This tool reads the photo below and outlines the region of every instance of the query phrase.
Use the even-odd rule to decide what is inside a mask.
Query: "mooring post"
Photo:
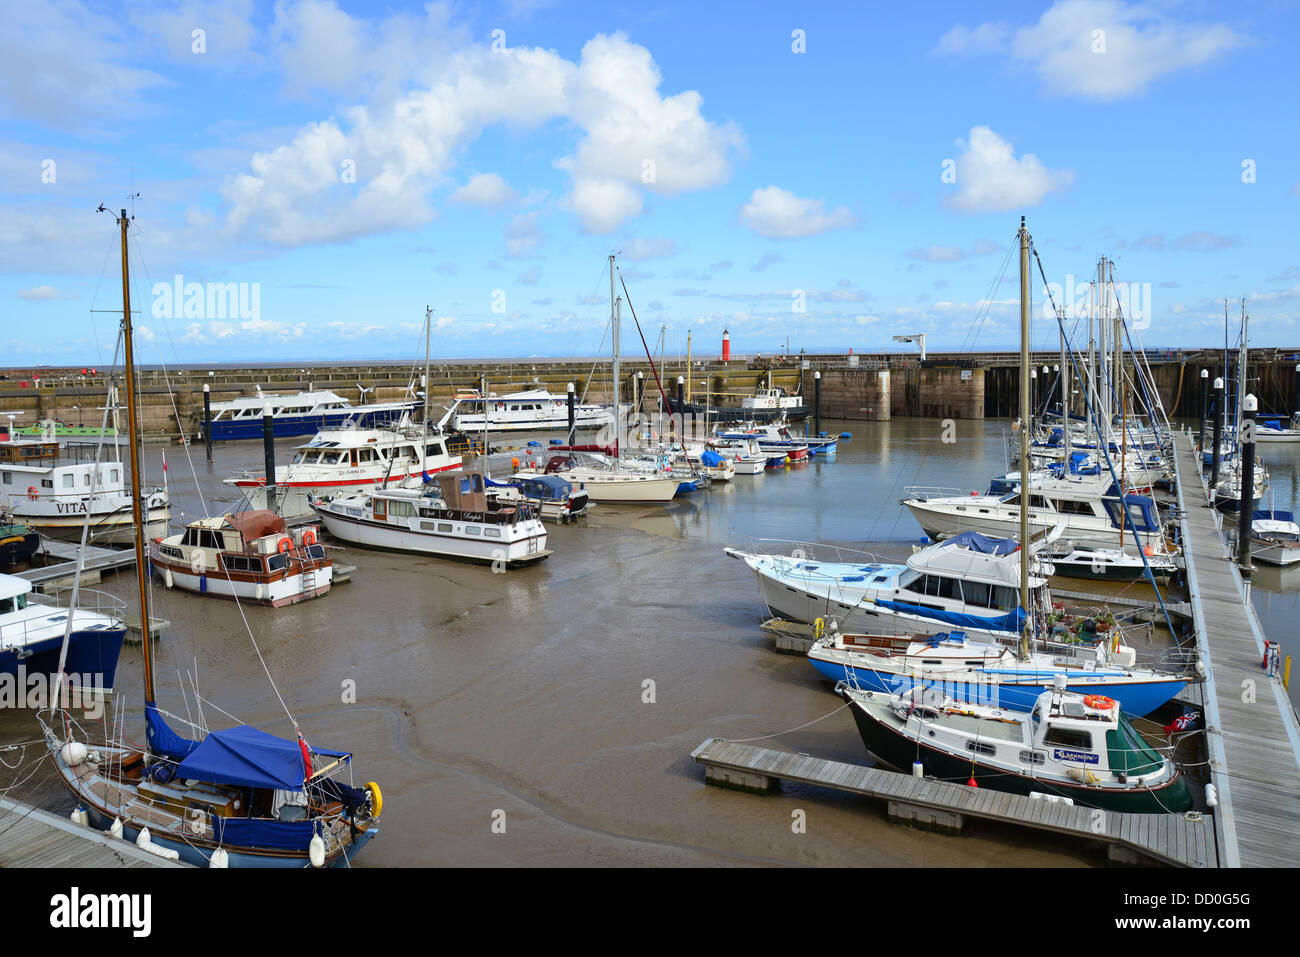
[[[263,434],[266,477],[265,483],[266,495],[266,506],[268,510],[274,511],[276,507],[276,485],[274,439],[274,418],[270,412],[264,412],[263,419]]]
[[[1213,443],[1211,476],[1209,489],[1212,500],[1218,481],[1223,420],[1222,416],[1224,381],[1221,377],[1216,377],[1213,384],[1215,396],[1214,405],[1214,420],[1212,436]]]
[[[209,464],[213,464],[213,456],[211,424],[210,386],[206,382],[203,386],[203,428],[206,451],[206,457]]]
[[[1205,440],[1205,424],[1208,412],[1208,370],[1203,368],[1200,373],[1201,391],[1201,410],[1199,434],[1199,444],[1198,449],[1203,455]],[[1203,468],[1203,459],[1201,467]]]
[[[575,384],[570,381],[567,385],[568,436],[566,444],[570,445],[574,444],[576,407],[575,406]]]
[[[814,372],[814,432],[815,436],[820,437],[821,433],[820,410],[821,404],[821,372],[819,370]]]
[[[1258,406],[1256,397],[1252,394],[1247,394],[1242,401],[1242,419],[1238,444],[1241,456],[1241,484],[1238,531],[1238,565],[1249,596],[1251,566],[1251,535],[1254,507],[1253,495],[1255,454],[1255,416]]]

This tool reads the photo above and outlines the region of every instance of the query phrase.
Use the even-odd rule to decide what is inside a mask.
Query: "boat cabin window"
[[[404,445],[395,449],[395,454],[413,460],[418,456],[414,447],[409,445]]]
[[[363,448],[358,451],[358,462],[364,464],[373,463],[376,459],[375,451],[370,448]]]
[[[1056,500],[1054,503],[1058,511],[1064,514],[1093,515],[1094,511],[1089,503],[1069,500]]]
[[[54,486],[53,479],[41,479],[41,486],[44,488],[48,488],[52,489]]]
[[[1089,732],[1052,726],[1047,729],[1043,743],[1067,748],[1088,750],[1092,750],[1092,739]]]
[[[426,454],[430,457],[443,456],[444,452],[442,445],[438,443],[432,443],[427,446]]]
[[[1047,502],[1043,496],[1030,493],[1030,508],[1045,508],[1049,507]],[[1015,494],[1008,500],[1007,504],[1019,506],[1021,503],[1021,495]]]
[[[284,569],[287,563],[287,558],[285,554],[281,553],[277,553],[267,557],[267,565],[270,571],[278,571]]]
[[[991,755],[996,755],[997,751],[996,746],[988,743],[972,740],[966,741],[966,749],[978,754]]]
[[[3,472],[3,484],[12,484],[12,472]]]
[[[986,583],[971,581],[963,581],[962,586],[965,603],[986,607],[990,607],[992,587]]]
[[[413,517],[416,513],[414,504],[410,502],[396,499],[391,499],[387,501],[389,518],[402,518]]]
[[[214,532],[207,529],[187,528],[182,544],[190,546],[222,550],[224,546],[222,538]]]
[[[242,572],[258,572],[262,571],[261,559],[250,556],[242,556],[226,554],[221,557],[226,570]]]
[[[341,452],[333,451],[329,451],[322,453],[320,464],[327,465],[334,465],[338,464]]]
[[[116,469],[111,469],[109,474],[110,476],[110,483],[115,485],[120,482],[120,472]]]
[[[921,580],[912,585],[910,590],[931,597],[937,597],[957,600],[961,600],[960,584],[957,580],[934,575],[923,575]]]
[[[27,605],[27,598],[26,594],[20,594],[4,599],[0,599],[0,614],[8,614],[17,611],[23,610]]]
[[[75,476],[70,473],[65,473],[62,477],[62,484],[63,488],[75,488]]]

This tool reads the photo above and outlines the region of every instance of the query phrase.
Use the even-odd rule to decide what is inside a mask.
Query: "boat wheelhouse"
[[[345,398],[330,390],[317,390],[294,393],[262,393],[259,387],[257,395],[211,404],[210,434],[213,441],[261,438],[264,434],[264,417],[269,414],[273,419],[274,436],[279,437],[311,435],[323,429],[350,423],[354,428],[380,428],[397,423],[417,406],[416,402],[386,403],[354,406]]]
[[[361,429],[345,428],[321,430],[309,442],[297,447],[290,462],[275,469],[275,511],[287,518],[312,515],[310,498],[346,492],[364,491],[385,484],[397,484],[405,480],[461,468],[461,457],[448,451],[446,435],[405,421],[394,429]],[[263,510],[268,504],[265,476],[246,471],[223,480],[243,490],[250,507]]]
[[[547,558],[545,527],[529,506],[490,502],[483,474],[476,471],[442,473],[421,487],[392,487],[314,501],[312,506],[327,531],[338,540],[365,547],[422,554],[511,568],[531,564]]]
[[[1282,566],[1289,566],[1300,563],[1300,526],[1292,512],[1276,510],[1255,510],[1252,519],[1252,539],[1251,558],[1268,564]]]
[[[276,607],[324,595],[330,589],[334,571],[315,526],[299,526],[289,530],[280,516],[267,510],[253,510],[193,521],[182,532],[151,542],[150,563],[155,576],[161,578],[166,586],[216,597],[231,598]]]

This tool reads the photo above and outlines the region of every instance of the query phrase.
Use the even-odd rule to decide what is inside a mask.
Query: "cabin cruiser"
[[[324,595],[332,586],[333,566],[318,538],[317,526],[299,526],[287,531],[283,517],[266,510],[251,510],[191,522],[182,532],[151,542],[150,564],[155,576],[162,579],[165,586],[217,597],[230,598],[276,607]]]
[[[727,547],[724,553],[743,562],[755,573],[764,603],[774,616],[810,624],[820,619],[836,622],[841,630],[891,634],[941,633],[955,627],[988,638],[1013,639],[1019,635],[1025,618],[1019,595],[1021,553],[1015,540],[993,539],[970,531],[914,552],[903,565],[869,561],[820,561],[801,551],[788,555],[750,553]],[[1035,556],[1030,571],[1031,600],[1039,607],[1052,607],[1047,581],[1053,569]]]
[[[1255,510],[1252,520],[1252,540],[1251,557],[1268,565],[1288,566],[1300,563],[1300,527],[1291,511]]]
[[[1150,547],[1156,552],[1164,552],[1162,525],[1152,498],[1127,492],[1122,503],[1108,474],[1094,477],[1078,476],[1063,480],[1051,480],[1038,476],[1030,478],[1029,522],[1032,535],[1062,524],[1063,535],[1079,547],[1111,548],[1121,546]],[[907,488],[901,503],[911,512],[927,535],[940,539],[968,530],[1003,538],[1020,534],[1021,491],[1018,482],[1012,491],[995,494],[963,494],[957,489]]]
[[[1213,490],[1215,507],[1222,512],[1234,515],[1239,512],[1242,498],[1242,464],[1239,458],[1225,464],[1221,463],[1219,480]],[[1251,497],[1250,507],[1253,511],[1262,499],[1268,484],[1269,476],[1267,469],[1258,460],[1254,463],[1252,475],[1253,493]]]
[[[1294,442],[1300,442],[1300,413],[1295,413],[1289,421],[1280,416],[1259,415],[1255,420],[1255,438],[1257,442],[1277,443]]]
[[[1091,694],[1106,694],[1118,699],[1127,713],[1145,716],[1185,688],[1186,676],[1137,666],[1135,649],[1121,643],[1118,632],[1091,645],[1055,641],[1037,642],[1026,654],[999,642],[976,640],[959,630],[930,635],[852,634],[828,625],[809,650],[810,662],[824,678],[887,693],[904,691],[916,685],[938,687],[958,699],[991,703],[1010,711],[1030,710],[1043,690],[1062,679],[1071,690]]]
[[[259,385],[256,395],[211,404],[210,434],[212,441],[261,438],[264,434],[264,416],[272,415],[275,437],[311,435],[323,429],[342,426],[347,423],[356,428],[379,428],[395,424],[415,408],[416,402],[384,403],[354,406],[345,398],[330,390],[303,391],[296,393],[263,393]]]
[[[575,488],[572,484],[556,475],[544,475],[531,478],[514,478],[505,482],[495,481],[485,476],[485,485],[489,503],[496,501],[499,506],[512,506],[527,505],[544,519],[555,520],[565,524],[585,514],[589,506],[589,496],[585,490]]]
[[[735,474],[761,475],[767,466],[778,457],[762,451],[756,438],[751,437],[744,439],[714,439],[706,442],[705,447],[729,459],[733,463]],[[782,465],[786,458],[782,453],[778,459]]]
[[[569,428],[567,394],[554,394],[545,389],[536,389],[503,395],[491,394],[485,397],[475,390],[459,392],[454,397],[449,414],[452,428],[469,433],[556,430]],[[612,409],[595,404],[575,403],[575,429],[598,429],[612,424],[614,420]]]
[[[557,447],[565,450],[552,455],[543,468],[538,469],[536,460],[530,465],[515,472],[513,477],[522,479],[546,475],[555,475],[588,493],[590,500],[595,503],[625,504],[668,503],[677,495],[682,481],[682,476],[618,467],[612,458],[602,453],[577,450],[572,447]]]
[[[307,443],[297,447],[290,462],[275,469],[275,510],[287,519],[311,515],[310,498],[345,492],[360,492],[385,484],[397,484],[408,478],[420,479],[423,475],[458,469],[462,466],[461,457],[448,451],[446,437],[440,432],[404,421],[392,429],[368,429],[342,428],[321,430]],[[242,489],[251,509],[265,509],[268,505],[265,475],[243,472],[226,478],[224,482]]]
[[[76,676],[82,687],[93,686],[96,691],[112,691],[120,652],[127,631],[124,602],[102,592],[79,588],[77,608],[62,607],[52,598],[35,592],[32,583],[22,577],[0,574],[0,676],[57,675],[65,634],[71,624],[64,673]],[[25,695],[27,688],[25,681],[16,691]]]
[[[725,430],[720,427],[714,432],[719,439],[736,439],[755,438],[764,452],[775,453],[784,452],[790,461],[798,461],[811,454],[833,454],[837,447],[838,438],[818,438],[793,434],[785,423],[761,425],[754,424]]]
[[[127,545],[133,541],[134,525],[130,495],[125,483],[125,468],[121,461],[93,462],[68,455],[58,441],[34,440],[15,437],[0,441],[0,504],[7,505],[14,519],[49,538],[79,543],[89,513],[89,543],[96,545]],[[158,535],[166,532],[170,515],[166,491],[160,487],[143,489],[142,512],[148,535]]]
[[[348,543],[378,549],[415,553],[509,568],[530,564],[548,558],[546,529],[529,505],[510,505],[499,499],[494,503],[488,499],[483,473],[475,471],[441,472],[421,488],[392,487],[313,501],[312,507],[331,536]]]
[[[836,689],[849,706],[866,748],[880,760],[899,769],[912,769],[920,763],[922,774],[1023,795],[1043,794],[1068,798],[1075,805],[1128,813],[1180,813],[1193,809],[1189,789],[1179,767],[1147,743],[1120,710],[1116,701],[1106,696],[1051,689],[1041,692],[1029,713],[1010,712],[995,706],[957,702],[940,694],[920,689],[899,694],[859,689],[846,682]]]
[[[687,415],[718,422],[759,423],[778,421],[799,421],[805,419],[812,411],[801,396],[788,396],[783,388],[759,388],[754,395],[743,398],[740,406],[715,406],[698,403],[692,403],[676,397],[668,396],[668,408],[670,413]]]

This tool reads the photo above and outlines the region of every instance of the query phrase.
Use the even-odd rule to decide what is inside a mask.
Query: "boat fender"
[[[228,869],[229,865],[227,851],[223,848],[216,848],[213,852],[209,859],[209,869]]]
[[[317,544],[317,536],[315,530],[309,528],[303,533],[302,540],[304,546]]]
[[[293,541],[287,536],[280,540],[277,547],[278,552],[282,554],[287,553],[293,549]]]
[[[123,825],[119,817],[115,817],[107,832],[110,838],[122,840],[123,834]]]
[[[89,815],[86,807],[83,805],[77,807],[71,812],[70,817],[72,822],[81,826],[85,827],[89,826]]]
[[[1217,789],[1213,783],[1207,783],[1205,789],[1206,806],[1213,808],[1218,806],[1218,802]]]
[[[143,827],[137,838],[136,843],[139,848],[167,860],[176,860],[180,857],[178,852],[153,842],[148,827]]]
[[[174,587],[174,580],[172,572],[170,569],[164,569],[164,583],[166,588],[170,589]]]
[[[325,862],[325,851],[324,842],[319,833],[313,835],[309,845],[309,860],[312,866],[316,868],[323,867]]]
[[[74,741],[69,741],[59,750],[60,758],[64,764],[70,767],[77,767],[86,761],[88,750],[85,744]]]
[[[27,490],[28,499],[33,501],[37,500],[39,496],[39,489],[35,486],[29,486]]]
[[[918,760],[913,762],[912,767],[912,776],[918,778],[924,778],[924,766],[922,762]]]

